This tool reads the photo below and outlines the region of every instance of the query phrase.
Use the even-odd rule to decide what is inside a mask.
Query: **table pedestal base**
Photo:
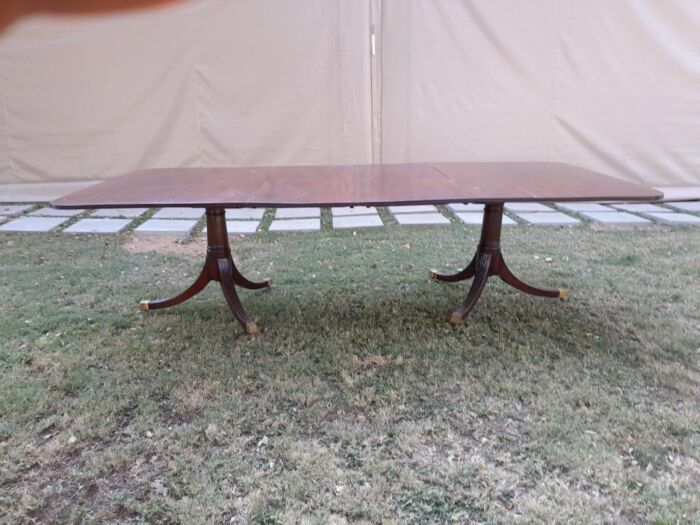
[[[177,305],[192,297],[204,289],[210,281],[218,281],[228,304],[235,318],[244,328],[248,334],[257,334],[257,325],[250,320],[238,296],[235,285],[250,289],[270,288],[271,284],[271,279],[260,282],[254,282],[247,279],[239,271],[232,260],[225,219],[225,209],[207,209],[206,213],[207,221],[207,234],[208,248],[204,266],[200,274],[193,284],[180,294],[168,299],[149,301],[145,300],[140,302],[141,310],[153,310]]]
[[[456,325],[461,324],[473,309],[481,295],[489,277],[495,275],[499,277],[508,284],[519,290],[532,295],[556,298],[564,298],[568,296],[568,291],[561,289],[543,289],[532,286],[522,281],[511,272],[506,264],[501,251],[500,241],[503,212],[503,203],[498,204],[487,204],[485,208],[481,236],[477,250],[472,260],[466,268],[456,274],[441,274],[434,271],[430,271],[431,278],[441,281],[450,282],[456,282],[468,279],[473,277],[474,279],[462,306],[453,312],[450,318],[450,322]]]

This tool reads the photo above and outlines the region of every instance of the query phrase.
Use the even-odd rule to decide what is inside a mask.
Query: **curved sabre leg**
[[[568,296],[568,291],[563,289],[546,289],[535,287],[524,282],[514,275],[507,266],[502,258],[498,275],[502,280],[511,286],[525,293],[532,295],[544,297],[564,298]]]
[[[461,324],[466,316],[471,312],[481,295],[488,279],[490,271],[492,254],[488,253],[483,253],[478,255],[475,272],[475,276],[467,295],[462,306],[457,310],[453,312],[450,318],[450,322],[455,325]]]
[[[445,282],[457,282],[465,280],[473,277],[475,273],[477,256],[475,255],[471,262],[469,263],[467,267],[460,271],[456,273],[452,274],[443,274],[439,273],[435,270],[430,270],[429,274],[432,279]]]
[[[223,293],[230,308],[236,319],[244,328],[248,334],[257,334],[257,326],[248,316],[239,298],[235,288],[233,279],[232,262],[227,258],[218,258],[217,262],[219,273],[219,282]]]
[[[160,300],[148,301],[150,300],[143,300],[139,303],[142,310],[146,311],[151,310],[164,308],[177,305],[183,302],[197,294],[203,290],[211,279],[207,263],[203,269],[198,277],[193,284],[181,293],[171,298]]]
[[[231,263],[231,269],[233,282],[238,285],[244,288],[249,289],[255,289],[270,288],[272,284],[272,280],[268,278],[263,281],[259,282],[255,282],[251,281],[242,275],[237,268],[235,264]]]

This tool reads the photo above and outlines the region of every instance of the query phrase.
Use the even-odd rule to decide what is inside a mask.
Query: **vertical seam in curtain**
[[[371,55],[371,42],[365,44],[364,48],[370,52],[370,101],[371,123],[370,127],[371,139],[372,164],[382,163],[382,135],[381,118],[382,114],[381,95],[381,77],[382,73],[381,68],[381,45],[377,37],[381,35],[382,13],[383,13],[382,4],[383,0],[369,0],[370,21],[370,39],[374,33],[375,54]]]
[[[553,78],[552,81],[550,108],[551,114],[550,136],[549,138],[550,144],[549,161],[559,161],[563,160],[557,151],[556,130],[556,125],[557,119],[556,115],[557,107],[557,98],[559,86],[559,78],[560,64],[562,52],[561,21],[562,5],[562,1],[555,2],[557,7],[554,18],[556,37],[556,46],[554,50]]]
[[[383,26],[384,0],[378,0],[379,8],[379,15],[375,22],[375,53],[377,92],[378,101],[377,102],[376,119],[374,124],[377,128],[375,132],[377,137],[377,146],[379,159],[379,163],[383,162],[383,65]]]
[[[205,1],[193,6],[193,12],[191,18],[191,28],[190,32],[191,44],[192,76],[193,88],[193,96],[195,107],[195,113],[196,137],[197,143],[196,147],[197,159],[196,163],[200,166],[205,165],[204,160],[204,141],[202,133],[201,116],[200,90],[201,74],[197,66],[198,54],[199,31],[201,28],[200,18],[202,9],[206,8],[208,1]]]

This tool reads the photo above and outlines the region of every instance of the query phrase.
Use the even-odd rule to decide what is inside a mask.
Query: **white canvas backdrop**
[[[212,0],[98,17],[34,17],[15,24],[0,37],[0,182],[102,179],[141,167],[277,164],[371,163],[369,54],[357,50],[369,40],[368,3],[343,0]]]
[[[555,160],[568,162],[624,178],[659,185],[700,183],[700,3],[695,0],[658,1],[624,0],[540,0],[518,1],[384,0],[382,44],[382,158],[383,162],[435,160]]]
[[[559,160],[655,185],[700,184],[700,2],[693,0],[588,0],[227,0],[201,0],[155,9],[89,17],[32,17],[16,23],[0,35],[0,182],[104,179],[136,168],[178,166],[371,163],[434,160]],[[372,20],[376,32],[374,57],[369,43]]]

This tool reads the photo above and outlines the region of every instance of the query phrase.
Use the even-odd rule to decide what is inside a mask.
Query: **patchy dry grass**
[[[0,523],[534,523],[693,523],[700,512],[700,231],[688,229],[600,232],[587,227],[557,230],[522,227],[506,230],[506,254],[513,269],[533,282],[571,288],[572,300],[563,302],[527,297],[493,280],[468,324],[455,330],[446,320],[466,288],[429,281],[427,268],[456,268],[468,261],[478,231],[454,225],[444,228],[410,229],[391,226],[380,231],[258,236],[233,243],[243,270],[253,277],[273,276],[276,286],[268,292],[243,292],[244,303],[263,331],[255,338],[242,335],[214,285],[194,301],[170,310],[141,314],[137,299],[176,292],[198,272],[201,261],[184,250],[163,254],[124,249],[129,237],[70,237],[66,235],[0,235]]]

